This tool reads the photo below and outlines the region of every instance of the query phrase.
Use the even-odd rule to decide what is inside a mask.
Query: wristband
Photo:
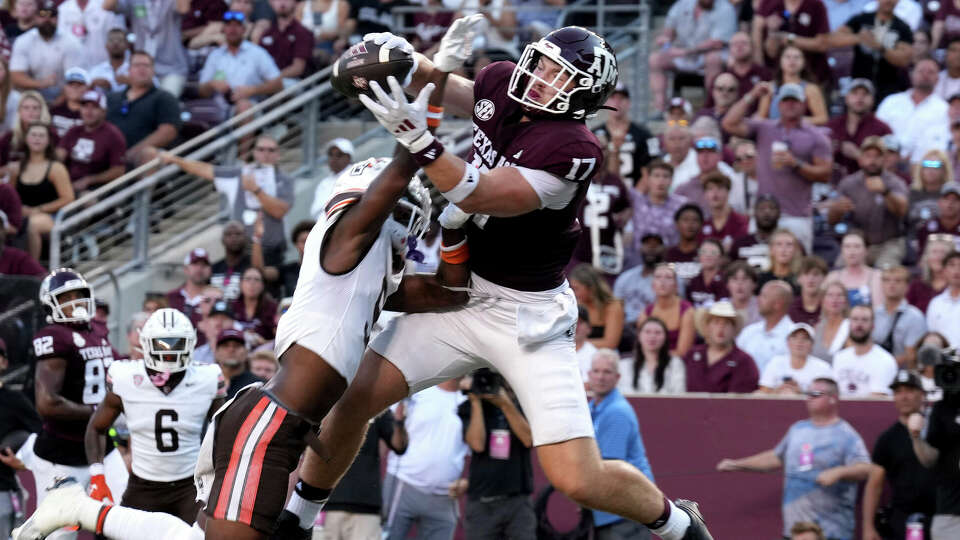
[[[465,163],[465,169],[464,174],[458,184],[448,191],[441,193],[447,200],[455,204],[458,204],[468,197],[477,187],[479,183],[480,174],[476,167],[469,163]]]
[[[459,249],[465,245],[468,240],[465,238],[453,246],[445,246],[441,244],[441,252],[453,252]]]
[[[426,117],[427,119],[427,126],[430,127],[435,128],[440,126],[443,116],[444,109],[445,108],[431,105],[428,105]]]
[[[460,243],[454,248],[442,248],[440,253],[442,261],[448,264],[454,264],[454,265],[466,263],[469,259],[469,250],[465,240]]]
[[[91,477],[100,475],[104,475],[104,468],[103,463],[91,463],[89,466],[89,473]]]
[[[408,146],[412,159],[422,168],[426,167],[438,159],[444,152],[444,146],[432,134],[425,131],[423,135]]]

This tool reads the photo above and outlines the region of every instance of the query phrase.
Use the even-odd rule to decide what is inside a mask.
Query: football
[[[369,83],[374,80],[389,93],[387,78],[392,75],[402,84],[414,64],[413,56],[397,48],[389,49],[384,48],[369,40],[355,44],[341,55],[333,65],[331,85],[342,94],[355,99],[361,92],[371,96]]]

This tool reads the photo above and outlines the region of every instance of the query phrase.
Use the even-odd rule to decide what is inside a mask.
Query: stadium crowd
[[[618,85],[593,131],[606,147],[604,168],[590,187],[580,218],[583,231],[567,273],[581,311],[574,339],[603,456],[626,459],[652,477],[641,439],[618,440],[620,426],[639,434],[635,414],[618,400],[629,394],[748,393],[806,396],[810,419],[798,422],[771,451],[718,463],[719,471],[785,469],[783,536],[797,540],[853,538],[856,484],[865,480],[863,538],[924,538],[960,538],[960,471],[943,467],[934,479],[923,460],[923,403],[940,399],[930,355],[917,354],[923,346],[960,346],[960,1],[872,0],[677,0],[670,6],[649,60],[652,121],[646,126],[630,120],[631,99],[648,90]],[[168,306],[186,314],[197,328],[196,364],[220,364],[231,396],[253,380],[267,380],[280,368],[272,349],[278,320],[290,302],[312,221],[284,222],[293,204],[293,181],[278,168],[278,142],[265,135],[255,139],[250,164],[235,168],[190,161],[162,152],[198,129],[213,126],[324,66],[365,33],[393,29],[391,9],[408,3],[377,0],[65,0],[18,0],[0,13],[0,168],[0,274],[44,277],[43,245],[55,212],[77,197],[156,157],[213,182],[232,204],[222,236],[223,260],[196,246],[183,261],[184,283],[173,290],[149,294],[125,326],[129,359],[142,358],[138,333],[152,312]],[[389,504],[391,538],[400,537],[420,506],[449,529],[451,514],[443,499],[467,495],[467,535],[503,522],[499,535],[525,538],[533,524],[529,429],[508,388],[472,392],[470,380],[438,387],[378,419],[359,460],[328,506],[328,528],[379,527],[380,506]],[[543,10],[513,12],[510,0],[456,2],[431,0],[425,5],[483,12],[489,18],[466,75],[496,60],[517,58],[523,43],[547,32],[565,0],[517,1]],[[899,419],[871,450],[839,413],[839,399],[893,396]],[[330,175],[317,183],[312,215],[320,214],[336,176],[358,157],[350,141],[336,138],[326,146]],[[455,13],[427,9],[410,17],[411,42],[429,54]],[[355,488],[379,471],[378,437],[391,448],[383,493],[398,496],[390,502]],[[439,261],[439,227],[435,222],[417,249],[416,270],[433,271]],[[644,533],[614,515],[596,515],[598,538],[638,538]],[[885,475],[895,490],[886,532],[873,524]],[[398,497],[405,482],[429,494],[421,501]],[[461,465],[445,471],[431,466],[442,452]],[[110,306],[99,304],[94,321],[105,322]],[[300,257],[284,260],[289,245]],[[474,453],[466,473],[462,457]],[[705,93],[683,92],[700,84]]]

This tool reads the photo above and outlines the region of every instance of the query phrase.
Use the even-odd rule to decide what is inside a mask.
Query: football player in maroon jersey
[[[341,474],[348,468],[363,437],[368,420],[390,405],[417,391],[480,367],[493,367],[511,383],[528,418],[540,462],[552,485],[582,505],[614,513],[644,524],[665,540],[711,539],[695,502],[680,500],[673,504],[641,472],[622,461],[603,461],[597,447],[574,348],[577,303],[563,274],[580,232],[576,213],[596,172],[602,169],[602,146],[583,121],[597,112],[615,88],[618,72],[614,50],[599,36],[581,27],[562,27],[526,48],[518,63],[496,62],[483,69],[473,81],[450,75],[443,105],[473,118],[473,154],[466,162],[450,152],[428,132],[426,114],[408,102],[405,92],[416,94],[437,71],[450,73],[460,67],[468,55],[476,24],[483,14],[457,20],[446,33],[432,62],[421,55],[410,85],[405,89],[392,77],[386,90],[371,82],[374,97],[360,96],[361,101],[413,156],[446,199],[473,215],[465,228],[471,245],[472,297],[466,306],[436,313],[404,315],[395,319],[371,343],[354,381],[323,423],[319,458],[308,451],[300,481],[320,490],[333,488]],[[377,44],[413,50],[403,39],[386,33],[373,36]]]

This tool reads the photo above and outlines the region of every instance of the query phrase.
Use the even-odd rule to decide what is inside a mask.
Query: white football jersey
[[[327,233],[346,208],[359,201],[369,184],[390,161],[382,159],[370,159],[350,167],[339,177],[323,213],[309,234],[305,247],[300,273],[291,306],[278,322],[275,352],[279,358],[294,342],[308,348],[320,356],[349,382],[355,375],[365,348],[385,300],[398,289],[403,273],[402,264],[399,271],[393,272],[394,252],[391,241],[390,220],[382,227],[379,236],[356,267],[348,273],[336,275],[325,273],[320,263],[322,249]]]
[[[114,362],[109,368],[108,379],[112,385],[112,391],[121,398],[131,436],[132,464],[133,473],[142,479],[159,482],[170,482],[193,477],[201,442],[201,435],[212,400],[225,396],[226,386],[220,367],[216,364],[206,365],[189,364],[183,379],[169,394],[165,394],[151,382],[142,360],[125,362]]]

